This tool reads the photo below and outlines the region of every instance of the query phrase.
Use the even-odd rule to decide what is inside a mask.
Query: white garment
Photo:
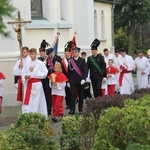
[[[148,88],[148,76],[149,72],[150,64],[147,58],[143,56],[142,58],[137,57],[135,60],[135,64],[138,69],[137,70],[137,75],[138,89],[144,88]],[[145,72],[146,73],[142,75],[141,72]]]
[[[0,79],[0,96],[3,97],[3,90],[4,92],[3,87],[3,79]]]
[[[35,82],[37,83],[32,83],[31,95],[30,96],[29,103],[28,105],[24,105],[23,103],[22,109],[22,113],[24,113],[35,112],[40,113],[46,116],[47,116],[47,109],[45,97],[42,84],[41,82]],[[26,93],[27,84],[28,80],[25,79],[25,75],[30,75],[30,78],[44,79],[47,75],[48,72],[46,66],[45,67],[44,63],[37,59],[34,61],[33,61],[30,59],[23,68],[22,71],[22,77],[23,83],[25,87],[25,91],[24,93]],[[30,67],[34,67],[34,69],[32,73],[29,69]],[[25,94],[24,95],[24,100],[25,98]]]
[[[108,64],[108,60],[111,59],[112,59],[114,63],[113,62],[113,66],[117,67],[117,60],[115,55],[110,53],[109,52],[108,56],[106,56],[104,55],[105,62],[106,64],[106,69],[109,65]]]
[[[133,80],[132,73],[125,73],[123,77],[122,84],[122,86],[120,88],[120,94],[129,94],[129,95],[133,93],[134,91],[134,84]],[[121,58],[119,61],[119,66],[121,66],[121,65],[125,67],[127,70],[127,71],[131,71],[134,70],[135,66],[135,65],[134,61],[132,57],[126,54],[124,57],[122,55]],[[126,63],[127,67],[123,64]],[[121,69],[120,71],[122,71]]]
[[[14,67],[13,68],[13,75],[17,76],[21,76],[21,70],[23,69],[19,68],[19,64],[21,60],[19,60],[21,59],[17,60],[17,62],[16,62]],[[26,58],[22,58],[23,66],[25,66],[26,62],[31,59],[28,55]]]
[[[115,84],[116,85],[118,81],[117,74],[118,76],[117,72],[116,74],[112,74],[111,73],[112,77],[107,78],[107,85],[110,85]]]
[[[117,82],[115,87],[115,91],[120,91],[119,84],[119,79],[120,73],[119,62],[122,57],[120,54],[116,57],[117,63],[117,68],[119,72],[117,74]]]
[[[65,90],[66,82],[64,82],[58,83],[57,81],[57,86],[55,88],[52,86],[51,85],[51,79],[49,83],[50,84],[50,88],[52,88],[51,96],[52,95],[57,95],[65,97],[66,95]]]
[[[102,91],[104,88],[105,92],[105,96],[106,95],[108,94],[107,83],[107,78],[103,78],[101,87]]]

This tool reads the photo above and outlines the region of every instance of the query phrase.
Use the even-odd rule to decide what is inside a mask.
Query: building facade
[[[66,42],[71,40],[75,32],[77,32],[76,36],[76,40],[78,47],[81,47],[81,51],[86,51],[89,56],[91,54],[90,45],[95,38],[100,39],[101,43],[99,47],[99,52],[102,52],[103,49],[106,48],[113,52],[113,25],[112,21],[113,11],[114,6],[112,2],[108,2],[103,0],[70,0],[12,0],[12,5],[16,7],[21,13],[21,18],[26,21],[31,20],[33,23],[25,24],[22,28],[22,38],[23,46],[27,46],[30,48],[34,47],[38,49],[42,40],[45,39],[48,43],[52,44],[57,32],[61,33],[60,34],[59,39],[59,46],[58,51],[59,55],[63,55],[64,50],[64,46]],[[4,97],[3,106],[13,106],[20,105],[20,103],[16,101],[16,90],[13,83],[13,79],[12,70],[14,65],[16,61],[19,57],[19,44],[17,40],[17,34],[13,29],[11,25],[7,25],[8,29],[11,33],[11,38],[7,38],[1,37],[0,43],[1,47],[0,54],[0,70],[5,74],[6,78],[4,85]],[[17,18],[17,10],[14,14],[15,18]],[[5,19],[6,23],[13,20],[9,20]]]

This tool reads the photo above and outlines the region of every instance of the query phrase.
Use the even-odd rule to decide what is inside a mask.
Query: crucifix
[[[20,58],[22,58],[22,30],[21,30],[23,25],[26,23],[31,23],[31,21],[25,21],[21,18],[20,13],[20,11],[18,11],[18,18],[14,20],[16,21],[7,22],[9,23],[7,24],[11,24],[14,30],[17,34],[17,39],[19,43],[20,51]]]

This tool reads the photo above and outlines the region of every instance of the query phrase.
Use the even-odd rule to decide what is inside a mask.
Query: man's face
[[[22,50],[22,57],[25,58],[29,55],[28,54],[27,50]]]
[[[82,55],[80,56],[84,59],[86,59],[86,55]]]
[[[49,54],[49,57],[53,58],[54,56],[54,52],[53,52]]]
[[[143,53],[138,53],[138,57],[141,58],[143,57]]]
[[[97,55],[98,51],[99,50],[92,50],[92,55],[95,55],[93,56]]]
[[[36,58],[36,52],[33,52],[29,53],[29,54],[32,60],[35,60]]]
[[[46,55],[46,53],[42,51],[40,53],[40,57],[44,58]]]
[[[109,51],[105,51],[104,54],[106,56],[110,55],[109,54]]]
[[[73,57],[79,57],[79,52],[77,51],[73,51]]]
[[[65,56],[66,58],[70,58],[70,52],[65,52]]]
[[[115,56],[118,57],[119,53],[117,52],[115,52]]]
[[[123,58],[126,54],[126,52],[120,52],[120,54]]]
[[[57,72],[61,72],[61,69],[59,65],[55,65],[54,69],[56,73]]]

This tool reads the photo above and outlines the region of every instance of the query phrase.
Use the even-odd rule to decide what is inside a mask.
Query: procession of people
[[[96,38],[91,44],[91,56],[86,58],[86,52],[82,52],[80,55],[81,48],[77,46],[69,41],[65,46],[64,51],[64,55],[65,56],[61,57],[55,53],[53,47],[47,48],[47,46],[51,46],[44,39],[42,42],[39,49],[40,57],[37,57],[38,50],[34,48],[22,47],[21,57],[15,64],[13,70],[14,80],[14,84],[17,90],[16,100],[22,102],[22,113],[26,113],[35,112],[42,114],[48,118],[48,115],[52,115],[52,121],[57,122],[64,116],[64,109],[71,110],[67,113],[73,116],[76,112],[78,115],[82,115],[85,98],[86,99],[101,97],[110,96],[117,94],[126,94],[131,95],[134,91],[133,71],[137,73],[137,81],[138,89],[144,88],[148,88],[149,86],[150,63],[148,59],[141,50],[137,53],[138,57],[134,59],[128,55],[126,49],[122,48],[119,50],[115,50],[115,54],[112,54],[106,47],[103,51],[104,56],[100,53],[98,53],[98,48],[101,42]],[[1,72],[0,81],[0,100],[2,104],[2,84],[5,77]],[[76,102],[78,98],[78,112],[76,106]],[[65,108],[63,106],[63,100],[65,100],[66,106]],[[146,53],[150,56],[150,50]]]

